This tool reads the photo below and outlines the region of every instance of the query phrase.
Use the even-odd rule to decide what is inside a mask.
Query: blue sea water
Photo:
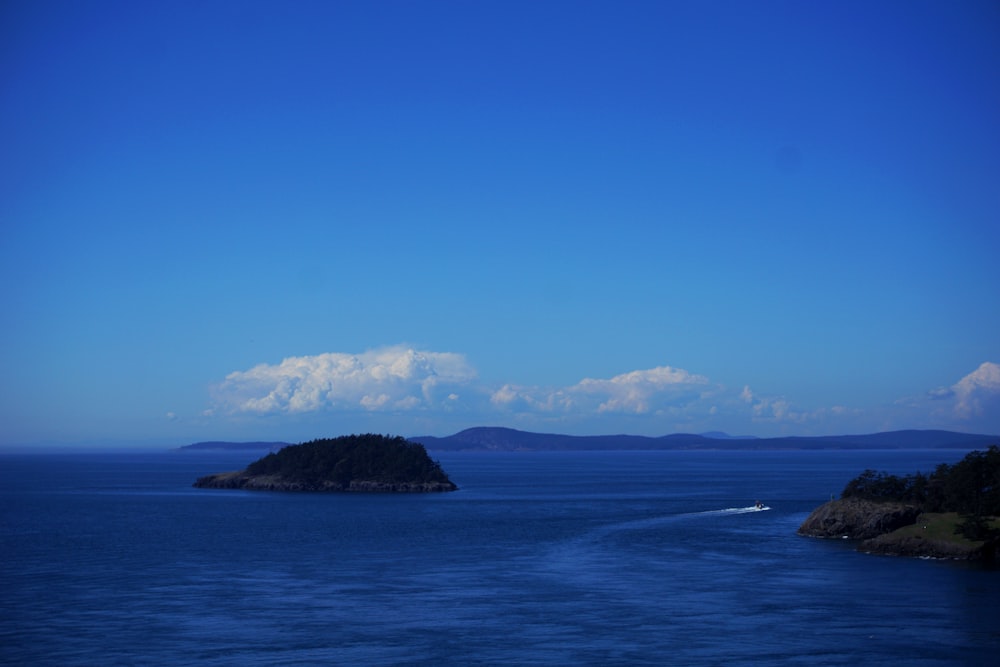
[[[803,538],[794,533],[807,514],[867,467],[905,474],[960,459],[964,451],[822,451],[818,452],[644,452],[434,453],[461,491],[428,495],[317,495],[192,489],[199,475],[244,467],[257,454],[190,452],[18,455],[0,456],[0,662],[13,665],[855,665],[994,665],[1000,652],[1000,571],[975,565],[863,555],[843,541]],[[746,511],[758,498],[771,509]]]

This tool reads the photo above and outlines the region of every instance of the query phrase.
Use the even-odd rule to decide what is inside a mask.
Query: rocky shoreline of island
[[[277,475],[252,475],[243,470],[208,475],[197,479],[193,486],[197,488],[224,489],[237,489],[257,491],[310,492],[406,493],[426,493],[454,491],[458,488],[452,482],[389,482],[373,480],[353,479],[345,483],[330,480],[308,481],[287,479]]]

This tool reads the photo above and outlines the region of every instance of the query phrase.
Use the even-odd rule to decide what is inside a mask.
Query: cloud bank
[[[909,428],[946,428],[1000,432],[1000,365],[988,361],[953,385],[872,409],[836,405],[802,410],[785,396],[761,395],[746,386],[736,390],[689,371],[667,365],[627,372],[608,378],[586,378],[565,387],[542,387],[507,383],[493,387],[480,382],[476,371],[463,354],[422,350],[395,345],[358,354],[334,353],[286,358],[278,364],[262,364],[245,371],[232,372],[213,389],[214,412],[235,415],[289,415],[313,413],[418,415],[463,415],[469,425],[501,423],[530,427],[579,425],[596,434],[630,427],[633,431],[660,434],[677,431],[732,430],[737,431],[804,434],[812,432],[842,433]]]
[[[477,378],[475,371],[461,354],[421,351],[397,345],[360,354],[328,353],[312,356],[290,357],[275,365],[261,364],[248,370],[231,373],[212,391],[217,407],[227,412],[265,414],[272,413],[303,413],[329,409],[349,411],[400,411],[441,407],[458,399],[462,390]]]

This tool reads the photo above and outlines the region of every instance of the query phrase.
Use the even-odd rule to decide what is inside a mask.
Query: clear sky
[[[1000,434],[1000,5],[992,1],[763,2],[582,0],[234,2],[5,0],[0,15],[0,443],[182,444],[206,439],[304,439],[362,431],[442,436],[476,424],[581,434],[725,431],[753,435],[859,433],[902,428],[937,428]]]

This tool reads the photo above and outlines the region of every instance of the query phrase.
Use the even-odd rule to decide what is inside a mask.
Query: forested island
[[[868,469],[847,484],[838,500],[831,500],[815,510],[799,528],[799,533],[810,536],[847,538],[861,540],[858,549],[868,553],[952,559],[994,561],[1000,538],[1000,448],[994,445],[983,451],[973,451],[953,465],[941,464],[930,474],[916,473],[902,477]]]
[[[193,485],[200,488],[322,492],[432,492],[453,491],[458,488],[448,477],[437,462],[431,459],[422,445],[397,436],[362,434],[315,440],[296,445],[287,446],[252,463],[243,470],[200,477]]]

